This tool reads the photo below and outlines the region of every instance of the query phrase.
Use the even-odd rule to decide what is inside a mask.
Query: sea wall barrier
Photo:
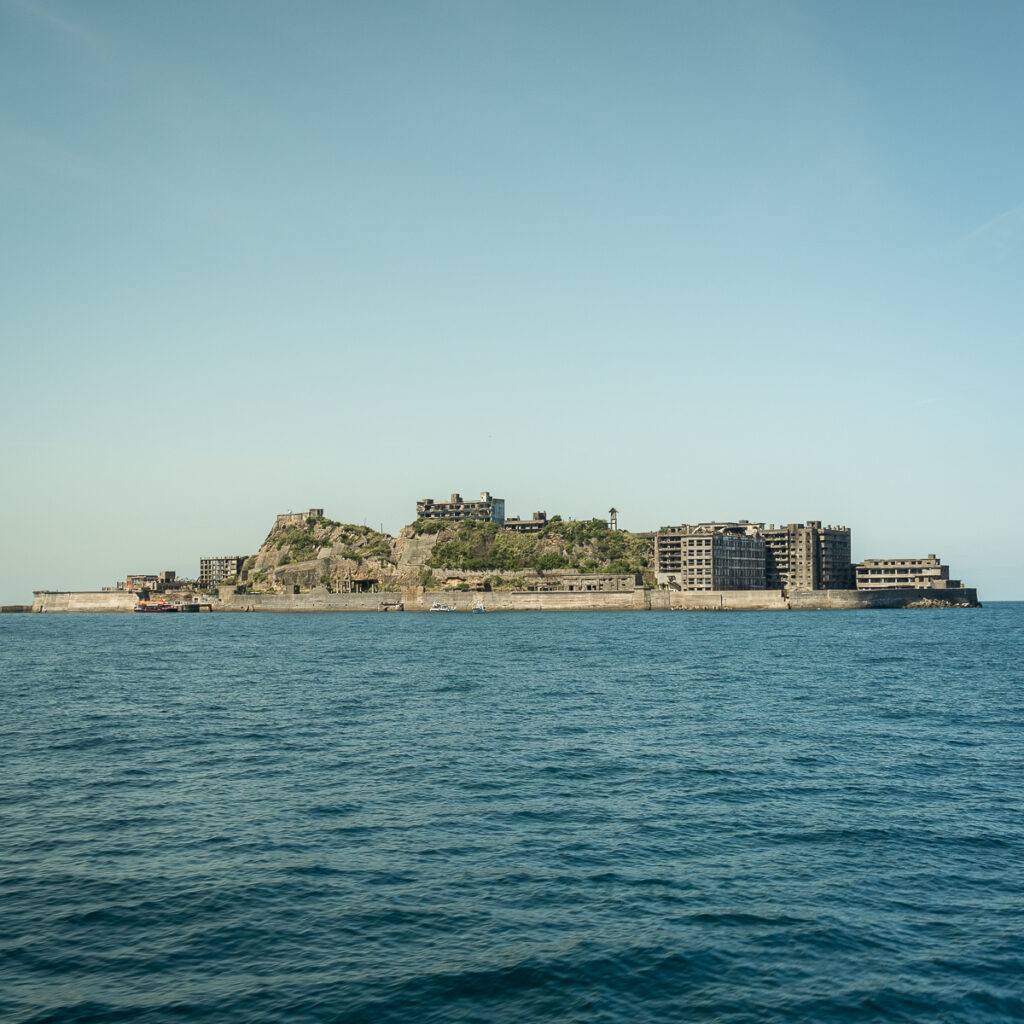
[[[215,612],[372,612],[385,611],[428,612],[435,603],[451,606],[456,612],[471,612],[480,605],[488,612],[519,611],[730,611],[841,610],[922,607],[977,606],[977,591],[973,588],[956,589],[842,590],[793,592],[787,595],[780,591],[742,591],[686,592],[644,589],[621,592],[493,592],[408,590],[402,593],[333,594],[321,589],[299,594],[223,594],[212,605]],[[132,612],[138,602],[137,595],[129,592],[43,592],[35,592],[32,612],[64,613]]]
[[[90,613],[132,612],[138,603],[138,596],[130,591],[91,591],[61,592],[43,591],[34,593],[32,612],[67,612]]]

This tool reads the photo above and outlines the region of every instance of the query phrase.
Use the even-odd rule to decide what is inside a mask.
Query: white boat
[[[455,610],[454,606],[445,603],[441,603],[435,600],[432,604],[429,610],[431,612],[454,612]]]
[[[472,611],[475,613],[486,613],[487,610],[482,601],[479,601],[473,606]]]

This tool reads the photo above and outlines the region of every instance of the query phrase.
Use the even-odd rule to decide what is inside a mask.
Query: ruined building
[[[767,546],[766,585],[768,589],[816,590],[849,589],[854,587],[850,529],[842,526],[822,526],[820,521],[808,521],[806,525],[797,523],[776,527],[772,525],[762,531]]]
[[[655,537],[655,570],[659,586],[688,591],[727,590],[812,590],[853,589],[854,579],[851,558],[850,530],[845,527],[822,526],[820,521],[779,526],[741,520],[737,522],[713,522],[662,529]]]
[[[665,528],[655,535],[655,573],[658,585],[670,589],[692,591],[733,590],[764,590],[766,583],[766,545],[759,528],[761,524],[716,522]]]
[[[547,524],[547,514],[543,511],[534,512],[531,519],[509,518],[504,520],[503,524],[504,528],[521,533],[539,533]]]
[[[199,586],[205,588],[216,586],[228,579],[237,576],[241,571],[246,556],[235,555],[237,556],[217,556],[201,558],[200,563]]]
[[[962,581],[949,579],[949,567],[940,563],[935,554],[930,554],[925,558],[879,559],[867,559],[856,565],[856,589],[861,590],[912,588],[959,589],[963,587]]]
[[[416,514],[418,519],[446,519],[456,522],[471,520],[489,521],[501,524],[505,522],[505,503],[503,499],[493,497],[489,492],[482,492],[479,501],[465,500],[457,493],[451,494],[449,502],[436,502],[431,498],[426,498],[416,503]]]

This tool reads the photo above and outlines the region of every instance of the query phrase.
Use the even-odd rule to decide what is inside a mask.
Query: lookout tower
[[[609,511],[609,526],[612,531],[617,530],[617,509],[613,507]]]

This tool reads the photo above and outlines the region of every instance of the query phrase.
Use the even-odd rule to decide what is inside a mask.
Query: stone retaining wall
[[[78,592],[45,592],[35,592],[32,608],[32,612],[69,612],[92,613],[132,612],[138,602],[138,596],[132,592],[124,591]]]
[[[295,595],[289,594],[237,595],[222,587],[219,600],[213,602],[215,612],[377,612],[400,603],[404,612],[428,612],[434,602],[453,606],[458,612],[470,612],[479,603],[488,611],[649,611],[836,610],[977,605],[977,592],[972,587],[958,590],[916,589],[862,591],[846,590],[796,592],[784,597],[781,591],[748,591],[686,592],[640,589],[630,592],[486,592],[406,590],[402,593],[331,594],[322,589]],[[119,592],[36,592],[32,608],[33,612],[131,612],[137,603],[136,594]]]

